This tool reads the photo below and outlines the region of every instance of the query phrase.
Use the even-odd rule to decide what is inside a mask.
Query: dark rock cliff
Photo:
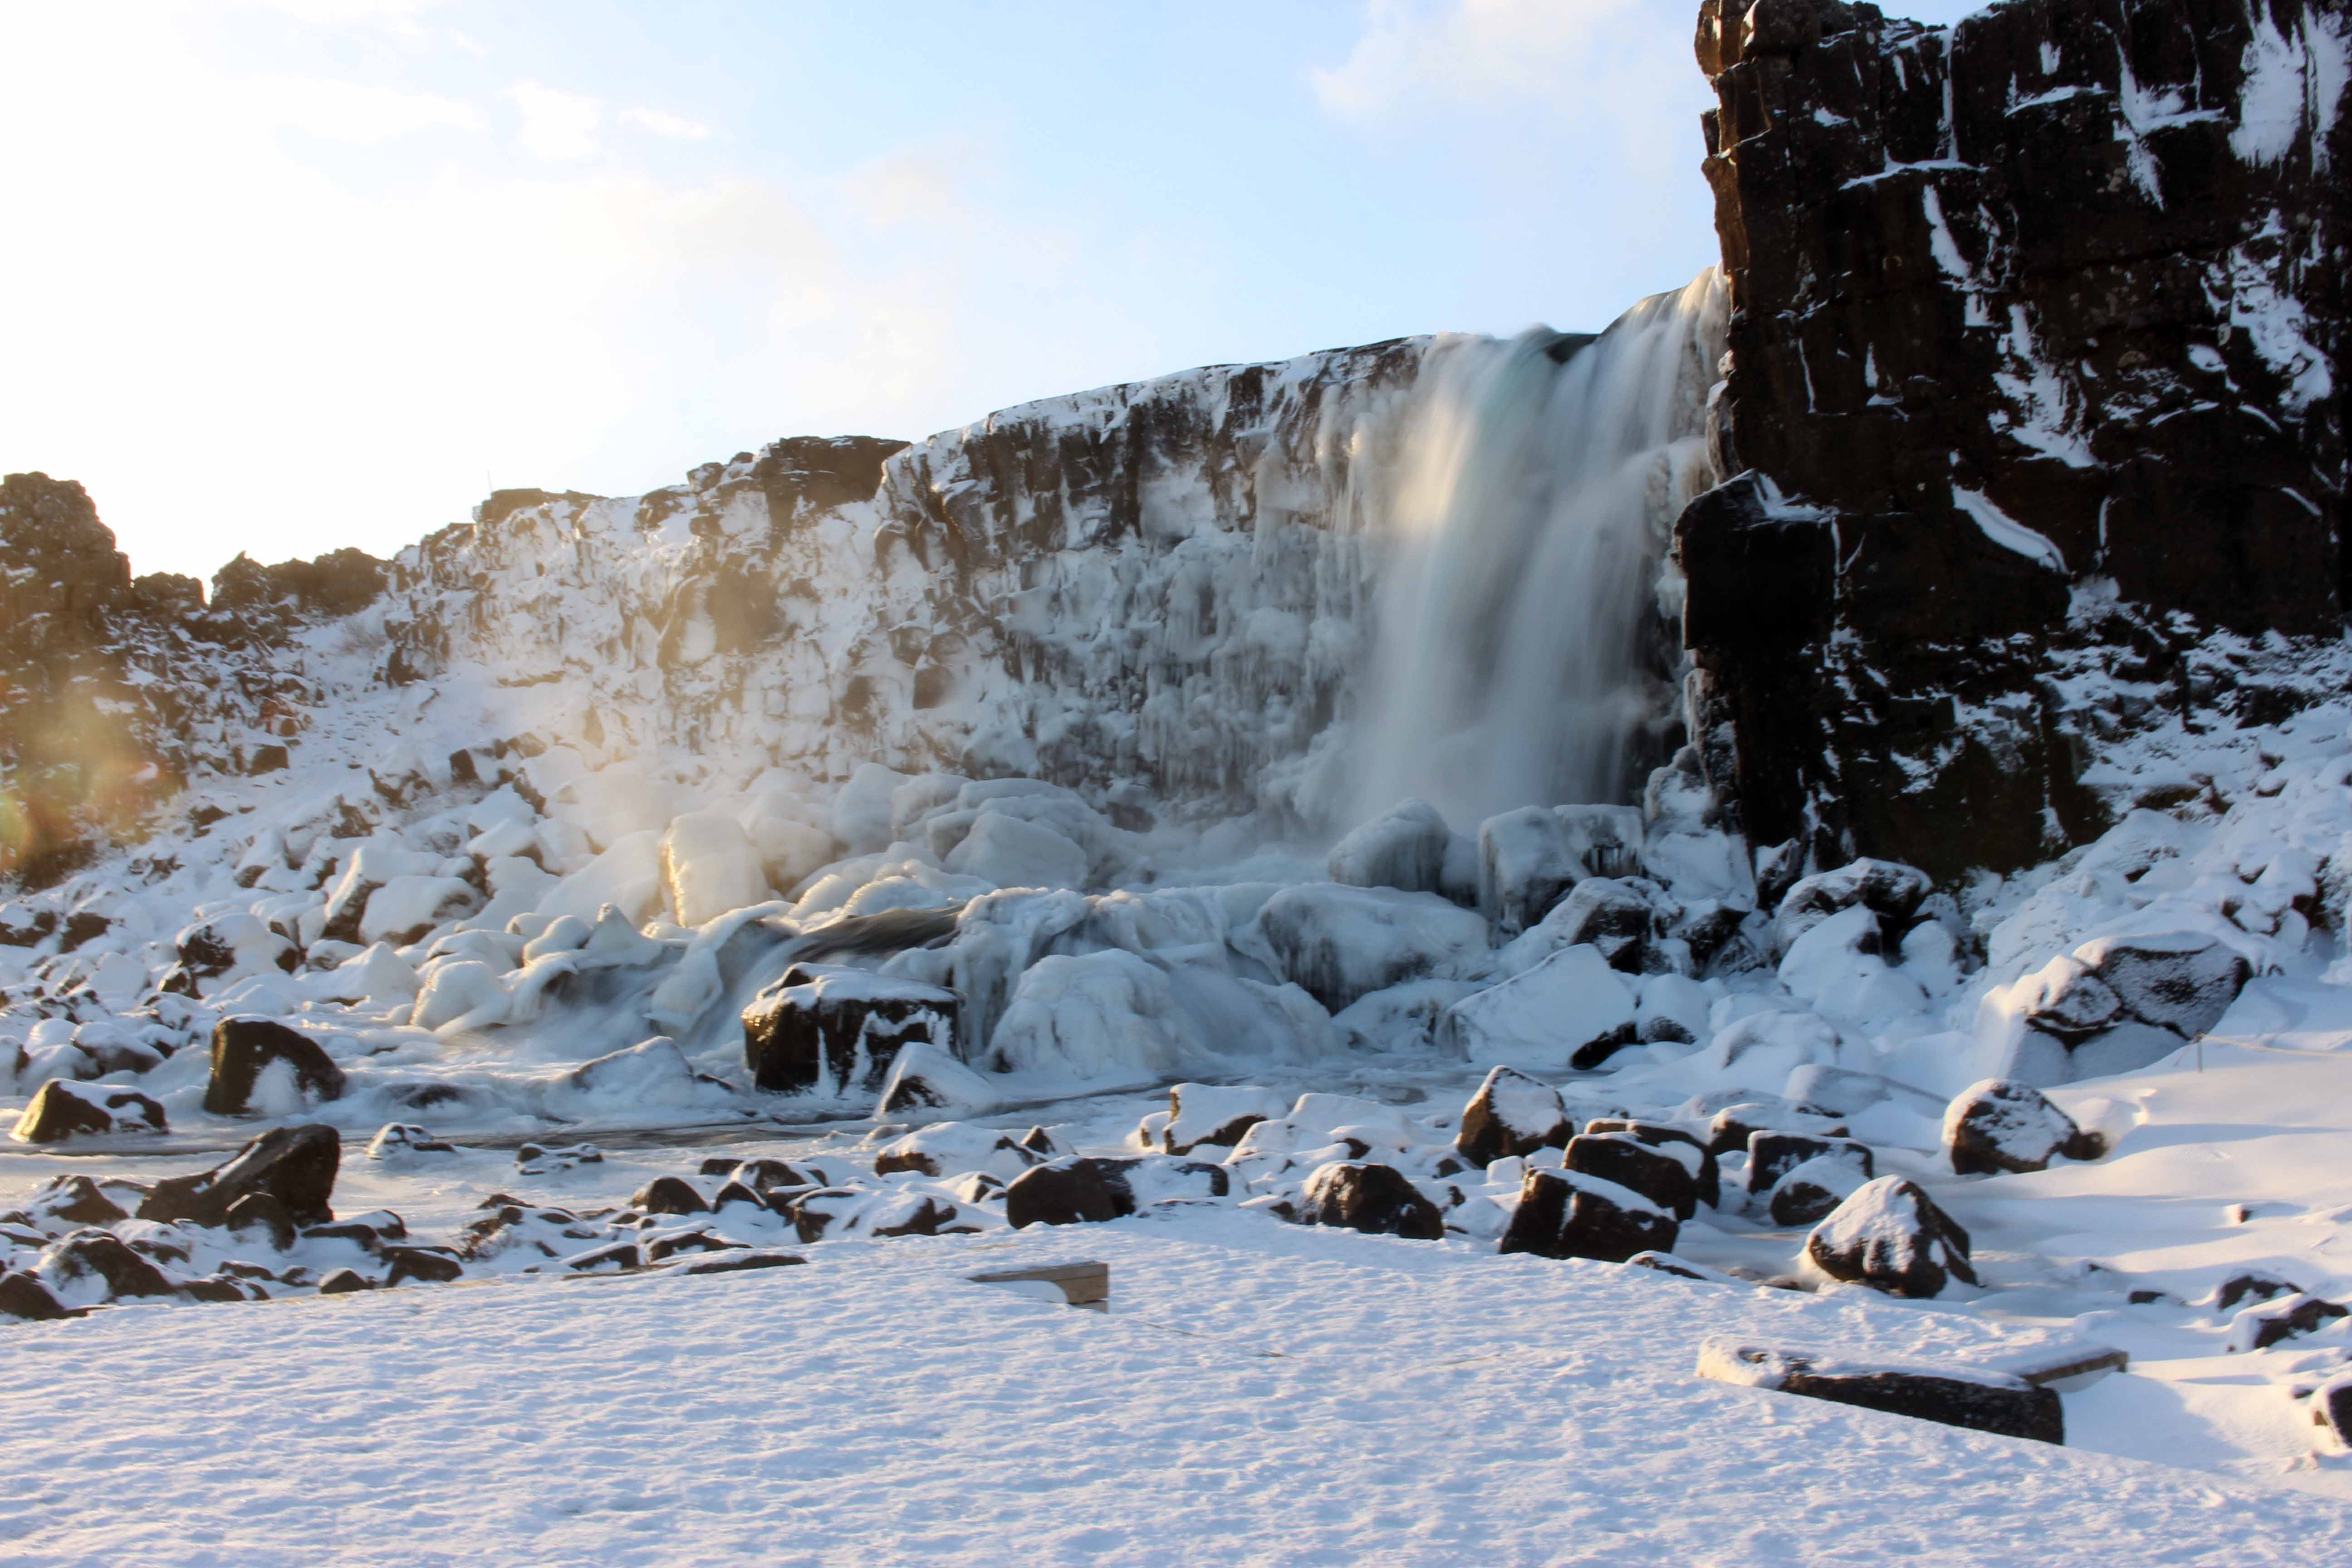
[[[2097,830],[2124,805],[2079,783],[2085,758],[2153,710],[2219,723],[2273,718],[2296,700],[2294,639],[2339,637],[2346,604],[2347,250],[2352,232],[2352,100],[2342,91],[2352,15],[2344,0],[2011,0],[1941,31],[1829,0],[1705,0],[1696,52],[1717,91],[1705,160],[1735,310],[1716,434],[1729,484],[1696,503],[1680,526],[1696,719],[1756,843],[1798,838],[1822,861],[1888,854],[1945,874],[2030,863]]]

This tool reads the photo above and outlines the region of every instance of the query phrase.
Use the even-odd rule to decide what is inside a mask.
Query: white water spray
[[[1711,268],[1685,289],[1643,300],[1582,349],[1543,329],[1510,340],[1450,339],[1433,347],[1404,414],[1390,493],[1370,505],[1386,540],[1372,664],[1357,714],[1356,820],[1414,795],[1434,802],[1459,828],[1517,805],[1618,800],[1626,792],[1628,740],[1657,706],[1655,685],[1641,669],[1642,618],[1657,613],[1655,594],[1672,524],[1686,501],[1715,480],[1704,435],[1705,405],[1721,352],[1727,307],[1720,272]]]

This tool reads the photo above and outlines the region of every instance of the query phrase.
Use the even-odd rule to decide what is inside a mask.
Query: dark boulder
[[[1858,1144],[1845,1144],[1832,1152],[1810,1158],[1786,1172],[1771,1187],[1765,1205],[1771,1223],[1785,1229],[1812,1226],[1835,1211],[1836,1207],[1873,1177],[1868,1150]]]
[[[282,1252],[291,1247],[296,1237],[296,1225],[283,1204],[268,1192],[256,1190],[239,1198],[228,1206],[224,1220],[225,1227],[234,1233],[258,1231],[266,1235],[272,1248]]]
[[[1562,1097],[1555,1088],[1504,1066],[1493,1068],[1465,1108],[1454,1147],[1473,1167],[1482,1167],[1500,1158],[1527,1155],[1545,1147],[1565,1147],[1573,1131]]]
[[[1599,950],[1613,968],[1632,974],[1654,970],[1654,944],[1664,938],[1679,910],[1662,888],[1645,879],[1594,877],[1580,880],[1543,920],[1545,930],[1559,933],[1561,946],[1587,943]]]
[[[1644,1143],[1654,1145],[1682,1144],[1698,1152],[1697,1195],[1700,1202],[1714,1207],[1720,1203],[1718,1163],[1706,1142],[1682,1128],[1664,1123],[1616,1117],[1589,1119],[1583,1129],[1588,1133],[1626,1132]]]
[[[53,1321],[68,1316],[68,1312],[39,1280],[23,1272],[0,1272],[0,1317],[30,1321]]]
[[[2063,1443],[2063,1408],[2058,1392],[2010,1374],[1949,1362],[1901,1360],[1766,1346],[1717,1339],[1702,1348],[1698,1369],[1702,1378],[1776,1391],[2010,1436],[2052,1443]]]
[[[1915,1182],[1889,1175],[1870,1181],[1845,1200],[1810,1234],[1806,1251],[1811,1262],[1832,1279],[1863,1284],[1893,1295],[1926,1299],[1939,1295],[1953,1278],[1973,1286],[1978,1281],[1969,1261],[1970,1245],[1967,1232],[1940,1209]]]
[[[331,1271],[321,1279],[318,1287],[318,1293],[323,1296],[360,1292],[377,1289],[376,1282],[349,1268],[341,1268]]]
[[[1566,1147],[1564,1165],[1569,1172],[1596,1177],[1636,1192],[1658,1207],[1673,1212],[1678,1220],[1687,1220],[1695,1214],[1699,1195],[1699,1169],[1704,1152],[1692,1145],[1649,1142],[1625,1132],[1587,1133],[1571,1138]]]
[[[1402,1173],[1382,1163],[1339,1162],[1318,1168],[1305,1184],[1298,1215],[1303,1224],[1346,1227],[1368,1233],[1432,1240],[1442,1239],[1445,1230],[1438,1208]]]
[[[36,1217],[61,1221],[76,1226],[110,1226],[131,1215],[113,1201],[90,1178],[77,1173],[57,1176],[33,1197],[30,1204]]]
[[[2313,1296],[2299,1294],[2244,1309],[2234,1319],[2224,1348],[2231,1352],[2262,1351],[2287,1340],[2314,1333],[2336,1321],[2348,1316],[2345,1306]]]
[[[1864,858],[1832,870],[1803,878],[1791,886],[1774,912],[1775,936],[1784,949],[1813,926],[1847,909],[1860,906],[1873,910],[1890,935],[1897,936],[1911,924],[1934,885],[1926,874],[1913,867]]]
[[[1134,1214],[1137,1203],[1128,1174],[1139,1162],[1081,1156],[1055,1160],[1016,1175],[1004,1191],[1006,1220],[1016,1229],[1037,1224],[1099,1223]]]
[[[51,1079],[37,1091],[15,1129],[14,1137],[27,1143],[58,1142],[73,1137],[128,1132],[161,1132],[167,1130],[165,1113],[160,1102],[134,1089]]]
[[[92,1278],[102,1281],[107,1299],[131,1297],[171,1297],[178,1292],[173,1280],[114,1234],[95,1229],[78,1232],[44,1250],[40,1268],[52,1287],[68,1287]]]
[[[1851,1140],[1813,1136],[1797,1132],[1758,1131],[1749,1138],[1746,1191],[1751,1198],[1768,1196],[1785,1176],[1801,1165],[1817,1159],[1832,1158],[1857,1166],[1865,1181],[1874,1174],[1874,1162],[1869,1147]]]
[[[1849,1130],[1843,1121],[1816,1108],[1771,1100],[1740,1101],[1717,1110],[1710,1121],[1706,1145],[1710,1152],[1718,1155],[1748,1151],[1753,1134],[1766,1131],[1794,1132],[1826,1138],[1843,1138]]]
[[[320,1124],[273,1128],[248,1142],[233,1159],[208,1172],[159,1181],[137,1210],[139,1218],[219,1226],[226,1224],[233,1205],[248,1195],[263,1193],[277,1200],[292,1224],[305,1226],[329,1223],[333,1217],[330,1203],[340,1163],[340,1137],[333,1128]]]
[[[283,1063],[302,1099],[315,1103],[341,1099],[347,1086],[344,1073],[320,1045],[310,1037],[267,1018],[242,1016],[225,1019],[215,1026],[212,1039],[210,1073],[203,1103],[205,1112],[225,1117],[251,1114],[251,1101],[258,1079],[266,1070]]]
[[[395,1245],[383,1247],[382,1259],[387,1267],[386,1286],[396,1286],[411,1279],[439,1283],[453,1282],[462,1276],[463,1265],[457,1254],[448,1247]]]
[[[810,965],[795,965],[775,984],[761,992],[742,1013],[747,1063],[760,1089],[839,1096],[876,1090],[882,1087],[900,1047],[920,1041],[953,1056],[961,1001],[954,992],[924,984],[849,970],[814,972]]]
[[[1634,1191],[1592,1176],[1540,1169],[1525,1173],[1519,1201],[1497,1249],[1501,1253],[1530,1253],[1554,1258],[1582,1258],[1620,1263],[1643,1251],[1671,1252],[1679,1232],[1674,1215]]]
[[[2012,1080],[1986,1079],[1964,1090],[1948,1105],[1942,1136],[1952,1170],[1958,1174],[2035,1172],[2045,1169],[2052,1158],[2095,1159],[2105,1152],[2105,1141],[2097,1133],[2086,1132],[2033,1087]]]
[[[2278,1277],[2259,1272],[2247,1272],[2230,1277],[2217,1288],[2214,1305],[2216,1312],[2229,1313],[2242,1301],[2263,1301],[2282,1296],[2303,1294],[2301,1287]]]
[[[662,1175],[641,1188],[630,1198],[630,1205],[645,1214],[681,1215],[709,1212],[709,1205],[698,1192],[683,1178]]]

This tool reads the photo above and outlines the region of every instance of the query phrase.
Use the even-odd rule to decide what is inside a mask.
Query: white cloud
[[[551,89],[530,79],[516,82],[507,92],[516,104],[520,114],[519,144],[530,155],[544,163],[573,162],[591,156],[597,151],[596,132],[604,116],[601,100]]]
[[[309,78],[268,77],[247,79],[238,85],[242,100],[261,118],[323,138],[368,145],[380,144],[434,129],[478,130],[481,119],[470,104],[440,96],[405,92],[372,85]]]
[[[655,135],[672,140],[698,141],[709,139],[714,133],[713,128],[705,123],[646,107],[635,107],[621,111],[620,119]]]
[[[1311,78],[1319,103],[1337,119],[1361,123],[1423,114],[1465,103],[1494,107],[1531,99],[1567,99],[1588,85],[1608,57],[1622,50],[1632,34],[1658,33],[1660,22],[1627,0],[1368,0],[1365,27],[1349,58],[1336,68],[1314,70]],[[1664,29],[1689,65],[1684,32]]]

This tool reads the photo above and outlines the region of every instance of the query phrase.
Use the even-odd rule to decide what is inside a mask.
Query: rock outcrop
[[[1727,483],[1696,501],[1678,524],[1695,724],[1710,774],[1759,846],[1800,838],[1822,866],[1884,854],[1947,878],[1968,867],[2026,865],[2093,835],[2124,805],[2081,782],[2094,749],[2147,721],[2270,721],[2301,700],[2292,650],[2248,639],[2334,636],[2345,612],[2346,262],[2352,232],[2352,97],[2343,93],[2352,21],[2330,0],[2012,0],[1937,30],[1835,0],[1704,0],[1696,51],[1720,101],[1706,117],[1708,175],[1732,297],[1728,374],[1712,433]]]

